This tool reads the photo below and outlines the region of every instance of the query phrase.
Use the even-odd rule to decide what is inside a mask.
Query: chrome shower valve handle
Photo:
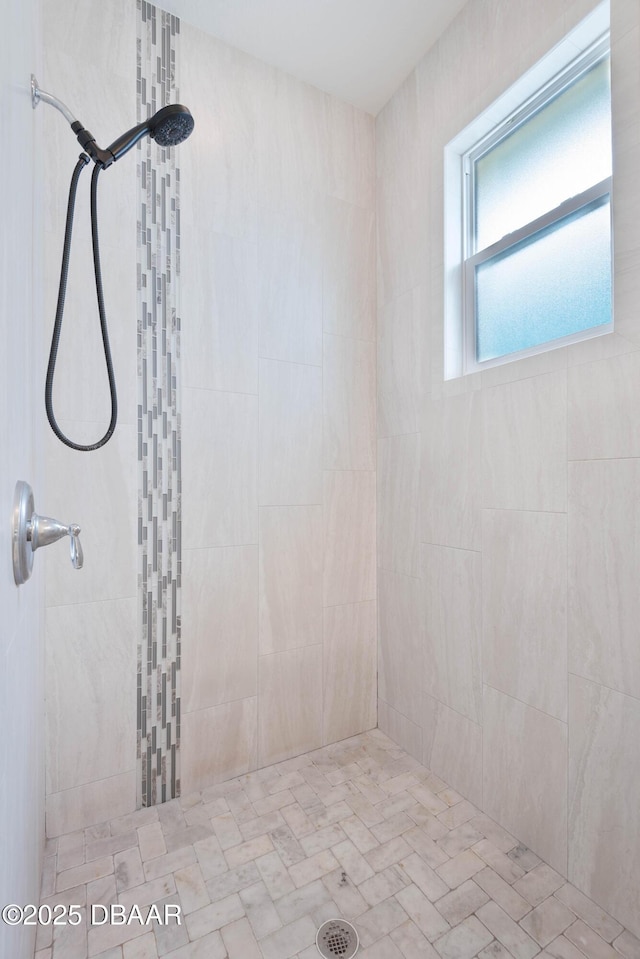
[[[49,545],[67,535],[70,537],[70,557],[73,569],[80,569],[83,565],[83,552],[79,537],[81,530],[77,524],[66,525],[55,519],[35,513],[33,492],[29,484],[23,481],[17,481],[15,493],[13,519],[13,534],[12,541],[14,578],[17,585],[24,583],[31,575],[34,554],[37,549]]]
[[[70,543],[70,555],[72,564],[74,569],[81,569],[83,566],[83,552],[79,537],[81,530],[80,526],[74,524],[69,527]]]
[[[82,568],[83,562],[82,548],[79,540],[80,526],[73,524],[68,526],[55,519],[34,513],[27,525],[27,540],[31,542],[31,547],[34,552],[39,548],[51,544],[66,535],[70,536],[70,555],[73,568]]]

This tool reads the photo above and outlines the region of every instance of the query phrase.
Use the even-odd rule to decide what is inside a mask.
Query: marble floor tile
[[[456,888],[468,879],[484,868],[484,862],[471,850],[465,850],[441,866],[437,870],[438,874],[451,889]]]
[[[47,845],[43,871],[42,904],[79,904],[83,923],[77,927],[40,926],[36,932],[36,959],[316,959],[315,931],[325,919],[343,917],[355,925],[362,943],[356,959],[635,959],[640,959],[639,939],[511,835],[381,733],[374,730],[167,803],[65,835]],[[116,904],[129,911],[136,905],[145,915],[151,906],[179,905],[181,922],[92,926],[89,917],[93,904]]]
[[[227,951],[228,959],[262,959],[261,952],[250,926],[244,917],[222,928],[221,935]]]
[[[359,955],[359,959],[403,959],[403,956],[394,942],[390,937],[386,936],[369,947],[364,949]]]
[[[416,885],[412,884],[397,894],[396,898],[410,917],[429,941],[433,941],[438,938],[450,928],[449,924]]]
[[[514,883],[514,888],[530,902],[533,906],[537,906],[557,889],[564,884],[564,880],[558,873],[545,863],[542,863]]]
[[[571,942],[589,959],[613,959],[616,955],[616,951],[592,929],[584,922],[579,919],[565,930],[565,936]]]
[[[264,883],[262,881],[240,891],[239,895],[246,911],[247,917],[254,935],[259,939],[279,929],[283,924],[276,910],[270,895]]]
[[[548,957],[553,957],[553,959],[583,959],[584,954],[572,943],[563,935],[561,935],[548,945],[540,955],[541,958],[548,959]]]
[[[429,900],[434,901],[446,895],[449,890],[448,886],[436,873],[432,868],[425,863],[418,853],[414,853],[402,860],[401,868],[408,878],[412,882],[420,889]]]
[[[305,915],[314,913],[331,900],[331,895],[326,886],[318,879],[301,888],[297,889],[278,899],[275,907],[281,920],[281,924],[288,924]]]
[[[623,933],[623,928],[620,923],[610,917],[599,906],[569,883],[565,884],[555,891],[555,897],[567,905],[579,918],[583,920],[606,941],[611,942]],[[640,956],[640,949],[637,954]]]
[[[386,935],[409,918],[397,899],[393,897],[373,907],[358,917],[356,926],[362,945],[366,947]]]
[[[468,880],[457,888],[443,896],[437,902],[437,908],[451,926],[456,926],[472,914],[489,900],[489,896],[472,880]]]
[[[474,882],[490,896],[492,900],[502,907],[512,919],[518,921],[530,911],[532,907],[530,903],[520,895],[517,891],[494,872],[491,868],[487,867],[474,876]]]
[[[522,928],[542,947],[546,946],[560,935],[574,921],[575,917],[573,913],[554,897],[550,897],[525,916],[521,923]]]
[[[472,959],[482,948],[487,946],[492,941],[493,936],[475,916],[470,916],[452,929],[435,942],[435,948],[443,959]]]
[[[633,934],[626,930],[621,935],[616,938],[613,944],[617,951],[626,959],[640,959],[640,940],[636,938]]]
[[[494,902],[490,902],[478,909],[477,916],[496,938],[511,954],[516,959],[531,959],[539,950],[539,945]]]
[[[351,920],[367,911],[369,905],[358,890],[347,880],[343,870],[340,868],[322,877],[322,881],[337,906],[338,911],[344,919]]]
[[[478,856],[498,874],[502,878],[508,883],[513,883],[523,876],[525,872],[523,868],[511,858],[503,853],[488,840],[484,839],[477,843],[472,847],[472,851]]]
[[[433,947],[421,932],[412,920],[408,920],[390,933],[390,938],[398,947],[404,959],[437,959],[438,954]]]

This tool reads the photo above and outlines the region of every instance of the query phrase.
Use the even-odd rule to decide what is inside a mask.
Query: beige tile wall
[[[379,495],[378,512],[380,727],[505,826],[638,935],[640,923],[640,864],[635,812],[640,791],[640,676],[637,582],[640,469],[639,384],[640,211],[637,172],[640,167],[640,8],[635,0],[611,1],[614,167],[615,333],[452,382],[443,379],[443,149],[448,141],[556,43],[596,4],[589,0],[561,4],[531,0],[471,0],[377,118]],[[413,466],[415,444],[421,449],[419,466]],[[413,562],[416,529],[419,563]]]
[[[119,416],[115,437],[102,449],[89,454],[66,449],[46,427],[44,490],[38,494],[37,508],[46,514],[81,525],[85,564],[81,572],[71,569],[67,543],[57,543],[38,557],[46,571],[46,654],[47,834],[53,835],[103,821],[117,809],[123,814],[136,808],[136,656],[138,639],[137,546],[136,195],[136,161],[133,153],[101,175],[99,188],[100,242],[105,297],[118,390]],[[74,10],[61,2],[43,4],[44,60],[40,84],[66,103],[103,144],[134,124],[136,115],[135,72],[136,8],[127,0],[115,0],[95,12]],[[110,404],[100,340],[90,249],[88,193],[90,174],[85,171],[78,192],[68,293],[54,392],[55,409],[62,429],[73,439],[88,443],[101,437],[108,423]],[[41,333],[48,347],[55,309],[68,185],[80,149],[63,118],[54,110],[41,107],[44,139],[53,145],[45,171],[45,284]]]
[[[376,726],[375,501],[376,496],[374,119],[243,54],[183,23],[181,38],[181,96],[196,117],[196,130],[181,158],[184,363],[183,474],[184,543],[182,785],[186,792]]]
[[[376,416],[375,160],[373,118],[182,24],[179,94],[195,116],[195,133],[181,149],[182,584],[182,790],[187,792],[376,726],[375,520]],[[132,155],[102,175],[101,243],[120,401],[119,426],[113,442],[88,456],[69,451],[53,440],[47,445],[47,512],[81,524],[86,563],[81,574],[70,569],[65,555],[47,556],[48,722],[48,829],[52,836],[134,809],[136,787],[135,685],[138,624],[137,596],[136,171]],[[99,142],[107,142],[136,121],[136,6],[128,0],[111,0],[89,19],[57,1],[46,5],[47,58],[41,81],[87,123]],[[83,441],[101,435],[108,412],[95,332],[90,258],[86,254],[87,203],[80,192],[68,311],[56,389],[61,425]],[[42,117],[55,160],[47,168],[46,304],[53,315],[68,180],[79,149],[57,112]],[[89,67],[76,51],[93,50]]]

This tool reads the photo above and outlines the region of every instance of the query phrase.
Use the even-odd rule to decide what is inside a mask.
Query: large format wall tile
[[[257,699],[251,698],[183,714],[182,722],[181,777],[182,791],[184,795],[255,769],[257,764]]]
[[[257,126],[259,203],[261,211],[286,210],[292,213],[304,213],[315,200],[316,192],[325,193],[327,184],[328,150],[326,134],[326,95],[319,90],[277,70],[273,70],[265,77],[260,93],[259,114]]]
[[[640,419],[637,415],[636,400],[640,387],[640,353],[637,352],[572,368],[569,372],[568,413],[568,454],[570,460],[607,459],[640,456]]]
[[[551,349],[546,352],[539,353],[483,370],[480,375],[483,389],[499,386],[507,383],[568,369],[568,347]],[[584,345],[593,341],[589,340],[573,346]]]
[[[99,317],[94,286],[73,281],[79,276],[92,277],[94,269],[91,244],[74,243],[69,274],[68,296],[65,301],[63,329],[56,361],[53,394],[54,415],[63,432],[75,442],[94,442],[104,434],[110,421],[111,403]],[[134,226],[136,204],[134,191],[130,210],[123,210],[120,222],[110,230],[104,222],[100,206],[100,251],[104,298],[118,399],[118,426],[135,424],[137,416],[137,377],[136,328],[133,318],[136,314],[136,252]],[[43,306],[48,351],[55,316],[59,282],[62,235],[64,228],[64,211],[61,211],[54,229],[45,239],[57,252],[46,260]],[[79,437],[77,421],[91,424],[86,439]],[[65,185],[60,193],[66,195],[69,172],[65,170],[63,178]],[[77,222],[81,222],[82,213],[77,210]]]
[[[637,52],[640,32],[639,11],[633,3],[619,2],[612,8],[612,124],[615,188],[612,198],[615,260],[614,265],[614,313],[616,330],[637,345],[640,340],[640,328],[637,311],[639,285],[637,263],[640,250],[640,199],[637,193],[635,178],[640,157],[640,122],[638,118],[638,90],[640,86],[640,66]]]
[[[50,432],[47,438],[47,482],[43,488],[34,489],[36,512],[55,517],[64,523],[77,523],[81,528],[80,538],[85,558],[83,569],[77,571],[71,566],[68,537],[38,553],[35,558],[36,564],[44,563],[46,570],[46,602],[48,606],[88,602],[136,596],[136,568],[137,510],[136,495],[136,437],[133,427],[121,425],[105,447],[84,457],[81,468],[70,468],[69,451]],[[71,424],[71,434],[81,442],[90,442],[96,438],[96,425]]]
[[[86,784],[60,792],[48,794],[46,802],[46,831],[49,838],[72,832],[134,812],[136,808],[136,771],[133,767],[130,771],[109,778],[96,780]]]
[[[181,311],[186,320],[183,324],[181,336],[181,353],[183,360],[183,382],[186,387],[254,394],[258,392],[258,282],[257,247],[255,243],[201,230],[195,247],[182,254],[182,280]]]
[[[420,724],[422,716],[422,689],[425,661],[428,653],[425,647],[423,615],[424,611],[423,586],[419,579],[385,570],[378,571],[379,684],[379,697],[416,724]]]
[[[136,763],[135,729],[130,719],[135,715],[135,666],[137,631],[136,619],[137,601],[133,598],[105,603],[78,604],[48,608],[46,616],[47,643],[46,674],[47,789],[50,794],[133,770]]]
[[[563,514],[485,510],[483,516],[482,589],[482,657],[485,682],[507,694],[566,722],[567,622],[567,520]]]
[[[480,807],[482,803],[482,727],[454,710],[427,695],[425,699],[423,721],[423,761],[436,775],[441,777],[462,795]]]
[[[259,657],[259,680],[258,757],[260,766],[271,764],[320,746],[322,741],[322,645],[289,650]]]
[[[640,482],[640,459],[571,462],[569,470],[570,495],[569,504],[569,593],[568,622],[570,671],[640,698],[640,645],[638,641],[638,622],[640,615],[640,595],[638,590],[637,571],[640,560],[640,506],[638,502],[638,490]]]
[[[426,612],[425,617],[424,689],[432,697],[476,723],[480,723],[482,715],[482,669],[481,646],[482,602],[481,554],[474,552],[435,546],[421,545],[421,576],[425,598]]]
[[[261,655],[301,646],[316,645],[322,643],[322,588],[323,551],[322,506],[299,506],[295,507],[261,507],[260,512],[259,572],[259,646]]]
[[[484,810],[563,875],[567,874],[567,725],[485,685],[483,709],[483,794]]]
[[[411,151],[414,133],[418,125],[418,87],[416,74],[412,73],[400,86],[380,111],[376,124],[376,176],[380,177],[396,172],[405,156]]]
[[[258,170],[256,132],[260,107],[260,92],[273,71],[270,67],[183,21],[181,27],[180,94],[195,118],[198,137],[182,148],[180,155],[183,216],[194,212],[203,228],[229,236],[255,239],[258,219]],[[188,219],[189,228],[182,231],[184,253],[199,260],[195,247],[203,230],[192,229]]]
[[[377,248],[378,306],[383,306],[423,282],[430,258],[428,221],[428,195],[426,190],[424,149],[426,145],[422,135],[421,115],[418,109],[416,75],[414,71],[409,75],[381,115],[390,119],[391,127],[385,136],[383,123],[377,123],[377,131],[384,141],[378,146],[377,187]]]
[[[569,880],[627,926],[636,936],[640,935],[640,903],[636,878],[640,871],[640,820],[638,816],[638,796],[640,792],[640,767],[638,761],[638,730],[640,726],[640,701],[578,677],[570,676],[569,699]]]
[[[323,354],[323,465],[325,469],[348,469],[375,470],[375,344],[340,336],[325,336]]]
[[[423,763],[423,731],[422,727],[411,721],[381,699],[378,700],[378,728],[416,759]]]
[[[323,730],[323,743],[327,744],[347,738],[359,731],[375,727],[377,723],[377,681],[376,608],[375,601],[345,606],[332,607],[324,609],[323,664],[324,689]]]
[[[371,115],[333,96],[328,96],[326,106],[326,116],[328,139],[328,177],[327,186],[329,195],[371,210],[375,209],[375,120]],[[372,290],[375,294],[375,278],[372,278]]]
[[[258,617],[257,612],[258,583],[257,546],[184,550],[183,559],[184,586],[182,616],[182,710],[189,712],[236,700],[257,696]]]
[[[259,490],[259,503],[266,506],[281,505],[317,504],[322,503],[322,371],[315,367],[265,360],[260,360]]]
[[[420,470],[420,437],[418,433],[378,439],[378,566],[413,576],[418,576],[418,529]]]
[[[420,513],[422,542],[476,550],[481,546],[481,441],[481,394],[474,392],[437,400],[426,399],[424,425],[422,435]]]
[[[265,217],[261,223],[258,247],[259,295],[259,357],[320,366],[322,362],[322,226],[320,209],[314,209],[306,216],[289,216],[275,212]]]
[[[346,472],[335,471],[324,473],[324,605],[329,606],[350,604],[375,599],[376,569],[375,515],[376,505],[376,473],[360,471]]]
[[[482,506],[492,508],[566,512],[566,413],[567,395],[566,372],[558,372],[513,383],[483,391],[483,481]]]
[[[183,393],[183,548],[195,547],[257,544],[258,531],[256,438],[258,425],[258,397],[241,394],[185,389]]]
[[[421,418],[425,397],[430,387],[430,360],[428,348],[429,333],[425,312],[426,290],[420,285],[392,301],[380,311],[378,322],[377,353],[378,429],[379,437],[416,432],[421,428]]]
[[[375,339],[375,216],[372,208],[367,209],[332,198],[326,201],[324,209],[323,292],[323,326],[324,332],[370,341]]]
[[[135,39],[135,8],[124,0],[115,0],[100,11],[99,18],[83,8],[72,10],[62,4],[46,11],[46,34],[50,41],[46,46],[46,55],[48,68],[69,76],[70,65],[65,62],[66,47],[63,38],[71,32],[82,48],[95,50],[93,58],[97,75],[91,79],[96,88],[99,76],[104,72],[127,80],[131,80],[131,68],[135,66],[135,46],[133,52],[119,41],[124,30]],[[89,104],[92,91],[80,89],[76,95],[86,97]]]

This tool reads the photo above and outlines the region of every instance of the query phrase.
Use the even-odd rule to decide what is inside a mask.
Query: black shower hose
[[[99,449],[107,443],[115,430],[117,419],[117,393],[109,340],[101,274],[98,233],[97,192],[98,177],[101,170],[99,165],[94,166],[91,182],[91,222],[93,257],[98,310],[111,400],[111,418],[107,431],[101,439],[90,445],[77,444],[64,435],[57,423],[54,415],[52,397],[54,376],[62,324],[67,284],[75,202],[79,178],[82,171],[91,160],[87,154],[81,153],[70,183],[61,271],[55,320],[46,378],[45,393],[45,404],[48,421],[54,433],[66,446],[79,451],[91,451]]]

